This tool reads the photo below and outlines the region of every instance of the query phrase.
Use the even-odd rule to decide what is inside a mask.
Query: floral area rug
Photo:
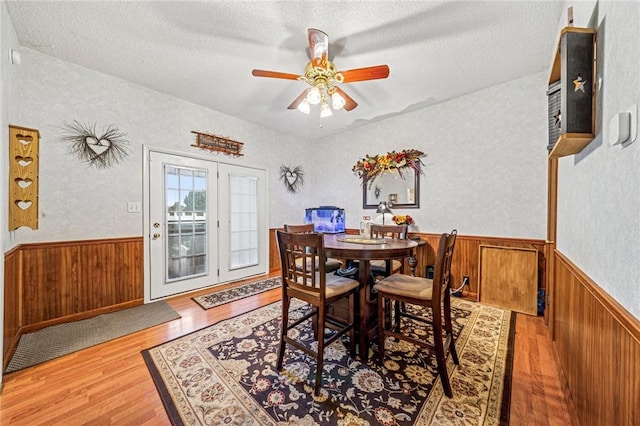
[[[191,298],[205,310],[227,303],[244,298],[270,290],[281,286],[281,278],[277,277],[257,281],[249,283],[232,288],[204,295]]]
[[[144,351],[143,355],[172,423],[176,425],[288,425],[501,425],[501,409],[508,409],[514,326],[512,313],[498,308],[455,299],[453,311],[456,342],[460,365],[454,366],[449,356],[448,367],[454,398],[444,396],[434,357],[410,344],[386,340],[387,352],[384,364],[381,368],[372,360],[367,365],[350,358],[342,341],[337,341],[325,351],[322,392],[317,398],[313,394],[314,360],[294,348],[287,348],[282,372],[275,371],[281,312],[280,301]],[[294,337],[302,341],[313,342],[310,325]],[[308,308],[300,303],[295,311],[299,316]],[[375,341],[370,350],[376,350]]]

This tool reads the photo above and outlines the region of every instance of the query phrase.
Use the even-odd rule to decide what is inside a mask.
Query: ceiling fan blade
[[[308,37],[311,60],[313,67],[319,67],[326,68],[328,57],[328,48],[329,40],[327,34],[317,29],[310,28],[308,31]]]
[[[344,83],[351,83],[353,82],[387,78],[389,75],[389,67],[386,65],[380,65],[376,66],[362,68],[349,70],[339,72],[342,74]]]
[[[289,109],[297,109],[298,105],[305,99],[310,89],[306,89],[286,108]]]
[[[336,92],[345,100],[345,104],[343,107],[344,110],[349,111],[355,109],[358,105],[352,98],[343,91],[340,87],[334,86]]]
[[[297,80],[299,76],[295,74],[263,70],[255,69],[252,71],[252,75],[258,77],[278,78],[283,79]]]

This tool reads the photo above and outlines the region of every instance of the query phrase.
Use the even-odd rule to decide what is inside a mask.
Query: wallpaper
[[[598,2],[596,7],[591,3],[574,2],[575,26],[597,27],[596,137],[581,153],[560,159],[559,166],[557,248],[600,286],[617,300],[636,317],[640,319],[640,293],[638,286],[640,267],[640,141],[614,146],[610,145],[610,120],[616,113],[626,111],[633,105],[640,105],[640,46],[637,42],[640,38],[640,2]]]

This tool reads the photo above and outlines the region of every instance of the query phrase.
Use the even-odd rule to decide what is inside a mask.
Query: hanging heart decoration
[[[98,139],[92,136],[85,137],[85,141],[89,148],[98,156],[103,154],[107,150],[111,147],[111,142],[107,139]]]
[[[15,159],[17,162],[21,167],[25,167],[33,163],[33,159],[32,157],[28,157],[16,156]]]
[[[30,200],[16,200],[15,202],[18,207],[22,210],[25,210],[29,208],[34,203]]]
[[[96,123],[84,124],[74,120],[71,124],[65,123],[62,127],[65,133],[61,136],[61,141],[70,143],[69,151],[88,165],[100,168],[110,167],[120,162],[126,158],[129,152],[128,146],[129,142],[125,138],[126,134],[117,129],[114,125],[110,125],[103,131],[101,135],[96,132]]]
[[[21,179],[23,178],[16,178],[15,181],[18,186],[23,189],[25,189],[32,185],[33,184],[33,180],[29,178]]]
[[[297,166],[291,170],[291,167],[282,165],[280,168],[280,179],[283,181],[288,192],[294,193],[300,190],[304,182],[303,178],[304,174],[303,170],[301,166]]]
[[[33,138],[30,136],[29,135],[25,136],[21,134],[17,134],[16,137],[21,144],[25,146],[29,144],[33,141]]]

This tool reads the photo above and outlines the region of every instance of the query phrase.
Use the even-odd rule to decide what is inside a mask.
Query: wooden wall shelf
[[[549,83],[550,87],[560,81],[560,89],[548,96],[559,96],[560,110],[549,112],[550,126],[555,125],[552,121],[555,116],[559,125],[559,137],[555,140],[549,140],[551,150],[549,154],[551,158],[566,156],[578,153],[594,139],[595,78],[595,29],[589,28],[565,27],[561,31],[557,48],[550,74]],[[550,100],[550,106],[557,103]]]
[[[25,226],[34,230],[38,229],[39,167],[39,130],[9,125],[9,215],[8,219],[9,230],[12,231],[20,227]]]
[[[570,133],[572,134],[564,134],[559,137],[549,155],[550,158],[561,157],[578,153],[593,140],[593,134]]]

